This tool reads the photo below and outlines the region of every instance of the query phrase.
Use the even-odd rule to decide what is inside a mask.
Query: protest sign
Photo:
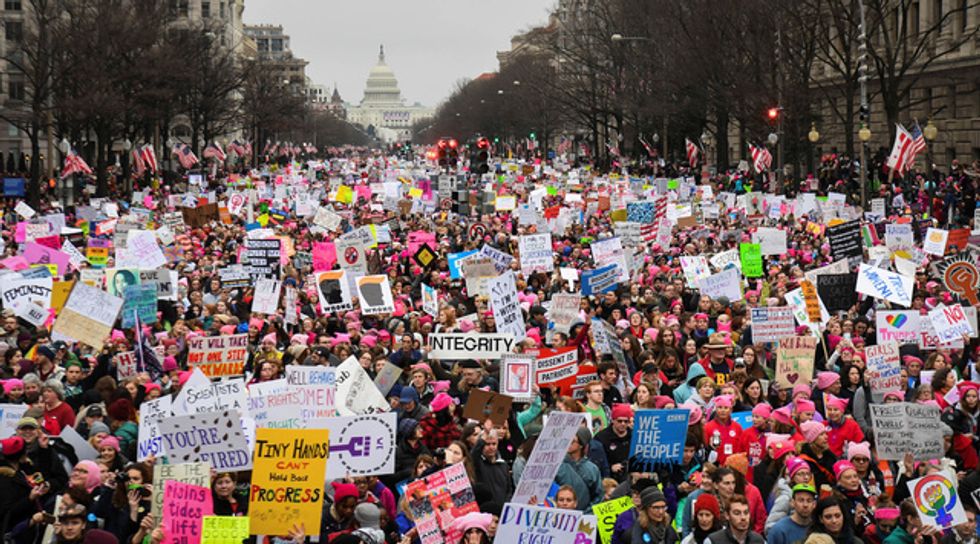
[[[592,507],[592,512],[597,517],[598,534],[600,539],[603,544],[611,544],[611,538],[617,517],[622,513],[634,507],[632,497],[628,496],[618,498],[597,504]]]
[[[517,402],[531,402],[533,398],[533,387],[532,376],[534,372],[535,356],[527,354],[514,354],[508,353],[501,356],[500,385],[500,393],[510,396]]]
[[[336,368],[336,396],[341,402],[336,405],[337,412],[343,416],[349,416],[385,412],[390,410],[389,404],[356,358],[350,357]]]
[[[35,303],[46,309],[50,307],[53,280],[50,276],[38,278],[26,278],[17,274],[10,274],[0,278],[0,296],[3,302],[3,307],[15,310],[24,304]]]
[[[42,327],[47,321],[50,315],[48,310],[33,302],[22,304],[15,310],[15,315],[30,324],[36,328]]]
[[[201,337],[195,337],[187,339],[188,351],[187,362],[190,367],[199,369],[210,378],[229,376],[242,376],[245,362],[248,357],[248,333],[234,335]]]
[[[911,301],[914,282],[913,278],[861,263],[859,270],[856,291],[863,294],[882,299],[907,307],[911,306]]]
[[[519,237],[519,252],[521,268],[522,273],[527,276],[536,272],[550,272],[554,270],[554,252],[552,246],[551,233],[543,233],[541,234],[527,235]]]
[[[408,498],[408,508],[416,524],[421,542],[425,544],[436,544],[459,541],[461,535],[458,529],[451,528],[453,520],[468,513],[479,511],[474,493],[463,463],[457,463],[424,478],[416,479],[407,485],[405,494]]]
[[[513,399],[506,395],[474,388],[467,397],[467,401],[463,408],[463,417],[480,422],[490,419],[493,423],[501,427],[505,425],[510,414]]]
[[[940,343],[949,343],[958,340],[962,340],[963,336],[972,336],[974,332],[966,316],[962,306],[956,304],[949,306],[941,304],[929,312],[928,316],[938,338]]]
[[[262,314],[272,315],[277,313],[282,290],[282,283],[276,279],[266,278],[258,278],[255,282],[255,286],[252,304],[252,312]]]
[[[956,256],[947,258],[938,268],[944,285],[952,292],[964,298],[973,306],[980,305],[980,297],[978,297],[978,288],[980,288],[980,272],[972,257]]]
[[[251,451],[247,443],[242,427],[241,418],[237,410],[229,410],[221,412],[206,412],[181,416],[176,416],[160,421],[159,425],[168,459],[173,463],[206,462],[218,471],[234,472],[248,470],[252,467]]]
[[[808,384],[813,377],[814,357],[817,342],[817,338],[810,336],[803,337],[794,336],[779,339],[779,346],[777,350],[776,375],[776,384],[781,388],[791,388],[798,383]]]
[[[583,296],[591,296],[608,292],[615,289],[619,282],[619,272],[616,264],[610,264],[603,267],[591,270],[585,270],[581,271],[581,292]]]
[[[126,251],[126,257],[136,264],[139,269],[155,269],[167,265],[167,260],[157,242],[156,235],[153,231],[141,230],[131,230],[127,232]]]
[[[893,250],[901,248],[909,248],[914,246],[914,238],[912,225],[907,223],[887,223],[885,226],[885,241],[886,247]]]
[[[183,415],[233,409],[244,413],[247,402],[246,390],[243,378],[234,378],[213,382],[198,368],[193,368],[189,377],[174,400],[172,410],[175,415]]]
[[[742,242],[739,247],[740,263],[741,270],[745,277],[750,278],[759,277],[763,276],[762,254],[760,245],[756,243],[748,243]]]
[[[740,251],[737,249],[731,249],[714,255],[709,260],[710,264],[718,271],[733,267],[736,268],[741,269]]]
[[[461,279],[462,277],[461,267],[463,262],[467,259],[472,257],[478,254],[478,250],[470,250],[465,252],[455,253],[451,253],[447,255],[447,258],[451,279]]]
[[[753,243],[758,244],[760,248],[761,255],[765,256],[772,255],[781,255],[786,253],[787,249],[787,234],[785,230],[776,228],[760,227],[753,233]]]
[[[137,320],[141,324],[151,324],[157,322],[157,285],[131,285],[125,287],[121,323],[123,328],[130,328],[136,326]]]
[[[567,333],[573,324],[580,319],[579,313],[581,309],[581,296],[572,294],[555,294],[552,298],[551,303],[547,312],[548,319],[553,323],[556,331]]]
[[[390,314],[395,310],[394,301],[388,276],[384,275],[373,275],[371,276],[364,276],[356,278],[356,284],[358,292],[358,296],[361,312],[365,315]]]
[[[940,423],[940,412],[939,407],[903,402],[902,403],[872,404],[870,406],[877,456],[881,460],[901,461],[908,452],[912,453],[915,461],[922,461],[944,457],[944,443]]]
[[[540,504],[546,497],[556,474],[565,457],[567,450],[577,431],[587,421],[582,413],[552,412],[548,418],[531,453],[511,500],[520,504]]]
[[[600,268],[609,265],[615,265],[618,272],[618,282],[629,282],[629,268],[623,248],[621,238],[617,237],[613,237],[602,240],[596,240],[591,243],[592,256],[596,266]]]
[[[876,314],[876,327],[877,343],[882,343],[890,341],[894,341],[900,344],[918,344],[920,337],[920,314],[917,310],[895,311],[879,310]]]
[[[490,304],[496,323],[496,330],[501,333],[510,334],[518,342],[522,341],[526,335],[523,315],[517,297],[515,277],[513,271],[508,271],[487,281],[490,294]]]
[[[515,344],[514,338],[511,334],[493,333],[431,333],[429,337],[429,349],[427,356],[431,359],[500,359],[502,354],[511,352]]]
[[[120,297],[124,297],[126,287],[140,284],[139,268],[115,268],[106,270],[106,289],[109,294]]]
[[[53,341],[62,340],[84,342],[97,350],[101,350],[105,339],[109,334],[123,304],[123,299],[109,294],[99,289],[77,281],[54,325],[51,336]]]
[[[731,302],[742,300],[741,277],[737,269],[731,268],[717,273],[705,278],[700,279],[697,285],[702,295],[707,296],[714,300],[724,297]]]
[[[153,465],[153,490],[151,511],[155,518],[159,519],[163,510],[166,481],[173,481],[203,487],[209,487],[211,483],[211,466],[207,463],[164,464],[159,462]]]
[[[906,482],[911,495],[915,503],[919,517],[923,524],[942,529],[949,529],[969,522],[963,506],[963,499],[957,494],[957,481],[952,480],[943,470]]]
[[[634,415],[634,427],[630,445],[630,457],[631,467],[647,467],[643,470],[653,470],[658,466],[670,464],[679,464],[682,459],[690,412],[688,409],[679,409],[637,410]]]
[[[498,273],[502,273],[510,268],[510,265],[514,258],[513,256],[485,243],[479,251],[480,255],[491,259]]]
[[[462,266],[463,275],[465,279],[467,294],[472,297],[481,296],[488,296],[489,292],[487,284],[490,279],[498,275],[497,269],[491,259],[484,257],[474,257],[464,262]]]
[[[438,293],[434,288],[422,282],[421,286],[423,310],[427,314],[433,317],[438,317]]]
[[[324,313],[344,311],[351,311],[353,307],[350,283],[347,278],[348,272],[343,269],[323,272],[316,275],[317,291],[321,308]]]
[[[861,227],[859,219],[827,227],[826,231],[826,235],[830,245],[832,257],[834,261],[845,260],[852,257],[859,258],[863,256],[863,251],[861,241]]]
[[[140,414],[137,450],[137,460],[141,462],[150,456],[161,457],[165,454],[159,424],[164,419],[171,417],[172,396],[164,396],[157,399],[147,400],[140,404]]]
[[[925,253],[937,256],[944,256],[949,232],[945,230],[930,227],[927,232],[923,242],[922,248]]]
[[[178,274],[176,271],[165,269],[156,269],[154,270],[140,270],[139,274],[140,280],[140,285],[155,286],[157,299],[176,301],[177,297]]]
[[[256,432],[250,495],[250,534],[285,535],[295,526],[319,527],[322,513],[323,491],[330,448],[330,432],[324,429],[274,429],[258,428]]]
[[[383,395],[387,395],[399,378],[403,372],[401,368],[389,362],[385,362],[381,369],[377,373],[374,379],[375,385],[382,394]]]
[[[791,307],[764,307],[760,308],[751,308],[752,340],[758,343],[767,342],[776,342],[781,338],[793,336],[795,332],[795,327],[793,311]]]
[[[680,259],[683,272],[688,283],[695,286],[700,278],[705,278],[712,275],[706,257],[700,256],[681,256]]]
[[[233,289],[242,289],[251,285],[251,279],[249,274],[243,265],[232,265],[218,270],[220,280],[222,288]]]
[[[25,244],[24,257],[28,263],[35,264],[53,264],[57,266],[57,275],[60,276],[66,274],[72,262],[71,256],[61,251],[43,245],[35,242],[28,242]],[[66,240],[65,242],[71,244]]]
[[[818,276],[816,284],[817,292],[820,299],[827,311],[831,312],[846,311],[856,303],[857,297],[855,289],[858,275],[850,272],[845,274],[823,274]]]
[[[201,544],[240,544],[249,537],[249,532],[250,518],[247,516],[204,516],[202,525]]]
[[[535,383],[540,386],[562,382],[577,374],[577,348],[571,345],[559,348],[543,348],[538,351],[538,357],[534,365],[535,373]]]
[[[171,480],[165,482],[164,493],[163,518],[162,526],[166,541],[174,543],[189,544],[201,544],[203,517],[213,515],[213,500],[210,486],[199,486]]]
[[[347,477],[372,476],[393,474],[395,470],[395,459],[397,444],[397,414],[393,412],[365,415],[333,417],[325,419],[325,428],[329,430],[330,444],[330,457],[327,462],[326,481]]]
[[[898,342],[888,341],[872,346],[866,346],[864,350],[866,362],[865,380],[870,386],[874,403],[882,403],[884,394],[890,391],[901,391],[901,366]]]
[[[7,438],[13,435],[17,429],[17,425],[19,421],[30,406],[23,404],[0,404],[0,439]]]
[[[281,240],[276,238],[268,239],[246,238],[244,251],[241,262],[253,281],[262,278],[278,279],[280,275],[281,259]]]
[[[576,538],[582,516],[582,512],[575,510],[561,510],[548,507],[533,506],[522,502],[513,501],[505,504],[499,519],[495,540],[504,543],[523,543],[546,542],[550,544],[573,544],[577,542]]]

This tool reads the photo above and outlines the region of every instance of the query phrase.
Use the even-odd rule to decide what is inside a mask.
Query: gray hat
[[[658,487],[648,487],[641,492],[640,498],[642,507],[646,508],[658,502],[667,502],[664,494]]]
[[[360,526],[360,527],[371,528],[380,528],[380,511],[376,505],[371,503],[364,502],[359,504],[358,504],[354,510],[354,516]]]
[[[109,427],[106,423],[99,421],[95,421],[91,426],[89,430],[89,437],[91,437],[101,433],[111,434],[111,431]]]
[[[583,447],[587,447],[590,443],[592,439],[592,434],[587,427],[580,427],[576,432],[576,438]]]

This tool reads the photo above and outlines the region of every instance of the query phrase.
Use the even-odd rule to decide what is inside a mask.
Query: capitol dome
[[[396,78],[393,71],[385,62],[384,48],[382,44],[379,52],[378,63],[370,70],[365,89],[362,105],[401,105],[402,101]]]

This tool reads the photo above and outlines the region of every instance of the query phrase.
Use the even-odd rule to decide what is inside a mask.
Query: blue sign
[[[751,411],[744,411],[742,412],[733,412],[731,415],[731,419],[736,422],[740,424],[743,430],[750,429],[753,425],[753,417]]]
[[[23,178],[3,178],[3,193],[5,197],[26,197],[26,180]]]
[[[661,409],[655,410],[646,409],[636,411],[630,447],[630,458],[631,470],[653,470],[657,465],[678,464],[682,462],[685,441],[688,429],[690,411],[686,409]]]
[[[603,293],[614,290],[617,287],[619,279],[619,272],[616,264],[611,264],[595,270],[583,270],[581,273],[581,292],[583,296],[590,296]]]
[[[448,264],[450,272],[450,279],[460,279],[462,278],[460,265],[462,261],[478,252],[478,250],[472,250],[458,253],[450,253],[448,256]]]

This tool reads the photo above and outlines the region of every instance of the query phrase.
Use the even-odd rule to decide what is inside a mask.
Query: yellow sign
[[[241,544],[243,540],[248,539],[249,533],[250,518],[247,516],[203,516],[203,523],[201,544]]]
[[[295,526],[304,525],[309,529],[319,527],[322,513],[323,493],[329,447],[329,431],[325,429],[281,429],[259,428],[256,433],[252,475],[250,514],[250,534],[285,535]]]
[[[336,196],[336,200],[343,203],[348,204],[352,204],[354,197],[353,192],[350,187],[345,185],[341,185],[337,190]]]
[[[59,312],[67,300],[69,294],[75,283],[73,279],[72,281],[62,281],[54,282],[52,286],[51,301],[51,308]]]
[[[416,199],[422,197],[423,193],[422,189],[413,187],[409,189],[409,196]]]
[[[29,267],[33,269],[36,268],[44,268],[48,269],[49,273],[53,278],[57,278],[59,276],[58,271],[58,266],[55,264],[34,264]]]
[[[86,257],[90,264],[94,266],[106,266],[109,256],[109,248],[101,247],[88,247],[86,250]]]
[[[627,496],[604,502],[593,506],[593,513],[597,518],[598,532],[600,539],[603,544],[610,544],[615,523],[618,515],[633,507],[633,501],[631,496]]]

